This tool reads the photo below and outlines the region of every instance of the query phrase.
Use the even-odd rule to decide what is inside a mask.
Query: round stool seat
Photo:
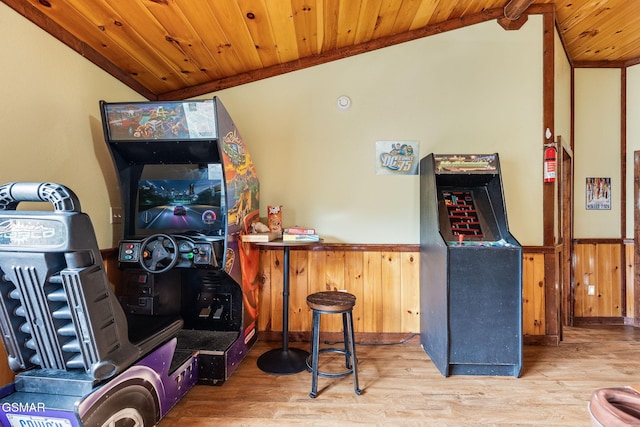
[[[347,292],[337,291],[324,291],[311,294],[307,296],[307,304],[310,309],[320,311],[327,313],[339,313],[347,311],[353,308],[356,302],[356,298],[354,295]]]

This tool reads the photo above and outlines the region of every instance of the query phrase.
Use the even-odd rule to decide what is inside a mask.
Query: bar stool
[[[308,367],[312,374],[312,389],[309,397],[314,399],[317,395],[318,376],[329,378],[338,378],[353,374],[354,384],[354,391],[358,396],[362,392],[358,385],[357,366],[358,362],[356,355],[354,336],[352,310],[356,301],[356,297],[350,293],[338,291],[325,291],[311,294],[307,296],[307,305],[313,312],[310,354],[306,362]],[[344,343],[344,348],[319,348],[320,314],[342,314]],[[339,372],[331,372],[318,370],[319,360],[319,354],[328,352],[340,353],[345,355],[346,370]]]

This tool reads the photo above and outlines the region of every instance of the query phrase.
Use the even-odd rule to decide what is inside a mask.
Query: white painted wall
[[[555,35],[554,54],[554,63],[555,67],[554,74],[554,120],[555,134],[551,138],[555,140],[561,135],[564,144],[570,145],[572,139],[571,124],[571,67],[556,29]]]
[[[314,226],[327,241],[357,243],[419,243],[418,197],[418,177],[375,175],[375,140],[418,140],[422,157],[430,153],[500,153],[510,228],[522,244],[537,245],[542,243],[542,18],[534,15],[520,31],[505,31],[495,22],[489,22],[229,89],[216,93],[231,113],[253,157],[261,183],[261,203],[264,217],[267,205],[284,205],[284,225]],[[339,95],[349,95],[354,103],[350,111],[338,112],[335,105]]]
[[[621,216],[620,192],[621,188],[620,144],[621,136],[620,126],[621,104],[621,71],[617,69],[603,69],[575,69],[575,117],[574,178],[575,187],[574,200],[574,238],[620,238]],[[585,183],[587,177],[610,177],[612,185],[611,192],[612,205],[610,210],[586,210]],[[632,216],[629,220],[634,221]]]
[[[284,226],[297,224],[316,227],[328,242],[404,244],[419,242],[418,198],[418,177],[375,175],[375,140],[419,140],[421,156],[431,153],[500,153],[510,229],[523,245],[542,244],[542,64],[542,17],[533,15],[520,31],[505,31],[495,22],[489,22],[260,81],[216,93],[228,109],[246,141],[260,177],[263,215],[268,204],[284,204]],[[114,169],[101,134],[98,101],[141,101],[141,97],[4,5],[0,3],[0,36],[21,42],[1,44],[0,53],[12,67],[1,67],[0,139],[4,158],[0,181],[56,181],[70,186],[80,197],[84,210],[91,214],[101,247],[112,247],[120,232],[109,224],[109,207],[120,204]],[[352,110],[340,113],[335,107],[336,98],[344,93],[353,99]]]
[[[112,227],[109,222],[109,207],[120,204],[114,168],[102,135],[98,103],[100,99],[117,100],[142,100],[142,97],[0,2],[0,39],[15,42],[0,43],[0,57],[4,58],[0,71],[0,141],[1,153],[0,182],[27,181],[52,181],[67,185],[78,195],[83,209],[92,217],[100,247],[112,247]],[[44,203],[41,209],[50,209]]]

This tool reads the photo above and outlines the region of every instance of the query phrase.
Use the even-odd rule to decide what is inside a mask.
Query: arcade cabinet
[[[100,103],[106,140],[118,173],[122,199],[124,235],[118,246],[118,262],[124,274],[124,284],[116,290],[126,313],[159,316],[179,314],[185,325],[178,335],[177,351],[199,354],[199,383],[220,384],[228,378],[256,340],[258,251],[250,245],[241,243],[239,236],[258,218],[259,184],[251,158],[231,118],[218,98],[200,100],[162,102]]]
[[[259,185],[251,159],[235,126],[218,98],[198,101],[100,104],[106,140],[117,168],[122,196],[124,235],[118,246],[118,259],[124,281],[110,284],[89,216],[81,211],[78,197],[67,187],[54,183],[10,183],[0,186],[0,329],[10,368],[17,374],[14,382],[0,388],[0,424],[4,426],[154,426],[196,384],[222,384],[241,362],[256,339],[259,252],[251,245],[240,243],[240,238],[258,218]],[[54,211],[16,209],[21,202],[51,202]]]
[[[519,377],[522,365],[522,248],[509,231],[503,192],[498,154],[480,155],[440,155],[430,154],[422,159],[420,165],[420,235],[421,257],[420,279],[421,301],[421,345],[438,369],[444,375],[498,375]]]

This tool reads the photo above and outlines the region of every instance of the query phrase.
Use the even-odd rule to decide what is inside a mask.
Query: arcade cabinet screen
[[[205,140],[217,138],[214,104],[212,100],[195,100],[197,101],[122,103],[104,103],[103,107],[109,140],[116,141],[155,140],[165,141],[186,140]]]
[[[220,236],[224,234],[224,201],[222,171],[221,164],[203,165],[145,165],[141,178],[138,183],[136,234],[145,235],[160,233],[190,234],[212,236]]]
[[[483,234],[476,207],[474,203],[472,192],[467,190],[461,191],[443,191],[442,193],[451,227],[451,232],[453,236],[463,236],[463,238],[468,238],[483,239]]]
[[[502,241],[495,214],[486,186],[479,185],[472,188],[455,187],[441,188],[439,192],[439,206],[441,221],[441,232],[446,241],[459,245],[468,245],[473,246],[478,245],[487,246],[497,242]]]

